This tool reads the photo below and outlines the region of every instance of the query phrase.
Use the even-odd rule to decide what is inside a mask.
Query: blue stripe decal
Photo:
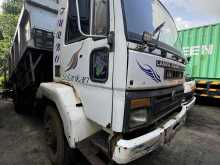
[[[156,82],[159,83],[161,82],[161,79],[158,73],[149,65],[144,65],[147,67],[142,66],[137,60],[137,63],[140,69],[149,77]]]

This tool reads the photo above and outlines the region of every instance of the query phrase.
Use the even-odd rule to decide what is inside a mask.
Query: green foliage
[[[7,0],[4,4],[3,2],[2,9],[3,7],[3,12],[7,14],[19,15],[23,2],[23,0]]]
[[[18,18],[22,7],[22,1],[24,0],[8,0],[4,2],[2,6],[3,12],[4,13],[0,13],[0,31],[1,31],[3,36],[3,40],[0,40],[0,77],[3,75],[4,67],[8,65],[7,64],[8,55],[10,51],[10,47],[12,42],[16,27]]]
[[[2,88],[4,83],[4,77],[2,76],[0,76],[0,88]]]
[[[15,30],[17,22],[17,20],[18,16],[9,14],[1,14],[0,17],[0,29],[2,29],[4,39],[0,41],[0,76],[2,73],[2,71],[6,60],[9,53],[9,51]]]
[[[2,30],[0,30],[0,40],[3,40],[4,38],[2,32]]]

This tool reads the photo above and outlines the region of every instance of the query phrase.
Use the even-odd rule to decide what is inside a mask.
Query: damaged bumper
[[[192,107],[195,105],[196,99],[195,95],[194,97],[191,97],[193,98],[189,101],[182,104],[184,105],[181,106],[186,106],[186,110],[188,111],[192,109]]]
[[[173,137],[179,128],[185,123],[186,115],[187,111],[192,108],[195,102],[195,97],[193,100],[188,103],[182,105],[182,110],[175,116],[162,126],[151,132],[147,134],[137,138],[129,140],[119,140],[116,145],[113,156],[113,159],[116,163],[121,164],[125,164],[137,159],[151,152],[157,148],[169,142]]]

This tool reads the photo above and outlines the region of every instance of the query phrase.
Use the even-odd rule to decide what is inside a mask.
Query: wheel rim
[[[48,118],[46,121],[45,127],[46,141],[47,144],[49,148],[53,155],[55,155],[57,151],[57,137],[55,128],[55,124],[52,122],[51,118]]]

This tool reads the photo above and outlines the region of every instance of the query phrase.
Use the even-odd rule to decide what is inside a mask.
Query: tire
[[[69,147],[66,139],[64,133],[62,122],[60,116],[57,111],[57,109],[52,106],[47,106],[46,109],[44,117],[45,131],[45,135],[47,146],[48,155],[49,155],[51,162],[55,165],[69,165],[73,161],[74,155],[74,151]]]
[[[25,105],[23,103],[22,96],[18,90],[14,90],[13,96],[14,108],[15,112],[19,114],[25,114],[26,110]]]

